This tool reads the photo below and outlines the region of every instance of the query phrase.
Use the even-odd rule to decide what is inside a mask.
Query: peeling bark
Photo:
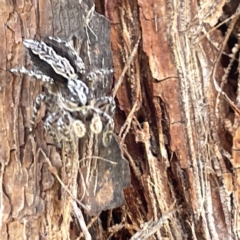
[[[106,91],[116,96],[117,108],[115,119],[116,140],[111,148],[105,150],[80,140],[80,149],[86,150],[77,152],[69,162],[44,137],[43,124],[41,120],[44,115],[44,108],[40,113],[35,136],[27,137],[26,133],[31,115],[32,101],[41,90],[39,82],[13,76],[8,70],[12,67],[29,64],[22,46],[22,37],[40,39],[47,35],[57,36],[65,39],[76,35],[80,56],[85,56],[84,61],[90,66],[85,29],[90,27],[100,40],[97,45],[94,36],[89,29],[94,67],[101,67],[103,57],[106,65],[112,66],[112,54],[109,47],[108,30],[109,26],[106,20],[95,13],[91,21],[85,21],[94,1],[75,1],[63,2],[55,1],[39,1],[35,6],[32,2],[0,3],[0,17],[1,21],[0,38],[1,67],[0,116],[1,209],[0,213],[1,224],[0,239],[91,239],[119,239],[239,239],[239,203],[239,124],[240,94],[239,39],[238,35],[240,27],[238,1],[172,1],[114,0],[96,1],[96,10],[108,17],[111,27],[111,45],[113,54],[114,82],[112,90],[111,78],[105,81]],[[112,160],[101,165],[96,161],[95,166],[101,174],[97,194],[93,188],[83,200],[79,172],[87,179],[87,169],[82,166],[78,172],[79,159],[86,158],[88,154]],[[122,188],[128,185],[128,165],[125,159],[121,157],[121,151],[131,167],[131,185],[124,190],[125,205],[117,207],[123,203]],[[91,211],[84,211],[82,216],[79,205],[74,204],[81,199],[79,204],[92,205]],[[96,179],[92,178],[89,184],[93,187]],[[65,167],[66,163],[70,164],[69,173]],[[214,27],[220,23],[224,24],[220,27]]]
[[[110,25],[106,18],[94,12],[94,6],[93,1],[40,1],[35,4],[30,2],[14,3],[10,5],[2,2],[0,8],[2,21],[1,42],[2,57],[1,66],[2,83],[1,88],[1,175],[1,239],[75,239],[82,234],[87,239],[96,239],[93,228],[91,235],[86,225],[94,219],[93,215],[98,215],[101,211],[121,206],[125,203],[122,189],[130,184],[129,163],[123,158],[118,144],[114,138],[107,149],[102,146],[102,134],[94,135],[89,134],[79,141],[78,150],[71,154],[66,152],[64,147],[60,150],[53,147],[52,139],[45,136],[43,121],[46,109],[42,106],[36,121],[36,127],[33,135],[29,135],[28,129],[30,124],[32,104],[38,93],[42,92],[42,84],[38,81],[25,76],[21,77],[12,75],[9,70],[13,67],[17,67],[30,65],[30,59],[23,47],[22,39],[32,39],[41,40],[48,36],[59,37],[64,40],[71,40],[85,63],[86,71],[90,72],[101,68],[112,69],[112,55],[110,47]],[[105,76],[95,82],[94,96],[98,97],[107,95],[110,91],[112,86],[111,76]]]
[[[132,226],[138,227],[152,219],[156,221],[173,208],[182,207],[175,216],[156,231],[155,236],[158,240],[164,237],[176,239],[217,239],[238,238],[237,227],[233,225],[238,211],[232,200],[237,198],[232,192],[236,175],[232,168],[231,141],[224,126],[224,118],[233,110],[238,116],[237,97],[231,88],[230,78],[236,62],[229,66],[228,74],[224,75],[221,45],[229,41],[221,28],[213,28],[218,22],[222,22],[227,17],[233,17],[233,22],[229,20],[226,26],[230,33],[238,30],[239,18],[239,13],[235,14],[238,4],[234,1],[228,4],[224,1],[218,1],[213,3],[203,2],[198,6],[196,1],[189,2],[179,1],[139,1],[106,1],[106,14],[112,23],[112,46],[114,55],[115,75],[116,80],[123,69],[125,63],[133,48],[139,33],[142,38],[139,49],[133,61],[117,94],[117,99],[121,113],[117,118],[120,126],[130,125],[127,136],[120,127],[119,134],[120,138],[126,136],[124,143],[126,155],[132,168],[132,181],[133,187],[125,192],[128,207],[127,214]],[[219,96],[225,95],[217,90],[214,79],[227,94],[225,99]],[[126,116],[126,122],[121,118],[123,111]],[[233,153],[233,159],[236,159],[237,152]],[[228,51],[228,46],[224,46],[224,51]],[[239,73],[235,74],[236,83]],[[234,52],[240,52],[238,47]],[[122,54],[121,59],[118,52]]]

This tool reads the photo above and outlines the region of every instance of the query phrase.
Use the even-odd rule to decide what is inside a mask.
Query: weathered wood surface
[[[156,221],[165,213],[181,205],[183,207],[170,220],[165,222],[163,227],[158,229],[155,235],[156,239],[166,238],[175,239],[239,239],[238,226],[239,213],[238,208],[238,180],[237,167],[232,165],[237,152],[232,154],[232,137],[225,129],[225,119],[234,114],[234,105],[222,97],[216,90],[214,79],[236,105],[238,98],[237,81],[239,68],[235,62],[228,76],[224,75],[222,56],[229,52],[228,48],[234,45],[223,35],[229,32],[236,32],[239,27],[239,13],[234,15],[238,5],[237,1],[226,4],[226,1],[203,1],[199,6],[197,1],[166,1],[156,0],[150,1],[133,1],[106,1],[106,14],[112,25],[112,45],[114,57],[115,77],[119,76],[128,57],[133,49],[139,34],[142,38],[139,49],[131,65],[117,94],[120,109],[125,113],[127,121],[131,127],[124,142],[126,155],[130,163],[132,171],[132,188],[128,188],[125,194],[127,201],[127,215],[131,224],[126,227],[129,235],[141,225],[152,218]],[[230,18],[225,26],[226,32],[222,29],[213,29],[214,25],[230,17],[234,17],[232,23]],[[120,113],[118,118],[120,126],[125,122]],[[232,57],[228,55],[224,62],[229,62]],[[226,43],[222,53],[221,48],[226,38]],[[123,131],[119,130],[120,137],[124,137]],[[146,236],[151,226],[145,230]],[[234,26],[231,30],[231,25],[235,21]],[[238,122],[231,119],[232,123]]]
[[[224,75],[224,69],[231,59],[230,52],[233,44],[224,37],[231,21],[235,21],[235,25],[230,30],[232,39],[237,42],[236,32],[239,28],[239,14],[233,15],[237,8],[238,1],[231,1],[230,5],[223,1],[202,1],[200,6],[197,1],[164,1],[160,0],[146,1],[124,1],[100,0],[95,3],[98,11],[106,15],[111,25],[111,43],[113,54],[114,74],[116,86],[131,53],[135,53],[121,84],[116,92],[116,100],[118,107],[115,118],[116,133],[125,157],[129,161],[131,169],[131,186],[124,191],[126,203],[123,207],[103,212],[99,217],[86,216],[86,222],[91,225],[90,232],[94,239],[129,239],[143,228],[142,239],[150,232],[156,232],[148,239],[239,239],[239,179],[238,175],[239,161],[239,131],[237,127],[238,117],[228,103],[216,90],[215,81],[226,93],[236,106],[240,108],[238,86],[239,70],[238,61],[234,63],[229,77]],[[1,239],[38,239],[46,234],[46,239],[66,239],[70,235],[73,240],[82,231],[71,216],[71,206],[63,206],[59,196],[65,196],[54,176],[48,170],[48,165],[40,149],[47,153],[48,148],[44,139],[41,121],[38,125],[36,132],[36,142],[32,137],[27,140],[24,133],[29,124],[32,101],[41,88],[39,83],[14,77],[7,70],[12,67],[25,64],[24,51],[21,44],[22,37],[29,38],[51,35],[67,38],[71,35],[78,33],[77,37],[85,36],[85,30],[79,31],[87,13],[82,9],[91,9],[92,1],[87,4],[82,0],[81,7],[70,2],[62,5],[57,1],[39,1],[37,5],[23,1],[17,5],[0,2],[0,17],[1,21],[0,37],[1,64],[0,119],[0,154],[2,187],[1,192]],[[61,170],[61,158],[53,147],[49,153],[52,164],[56,169]],[[97,26],[106,26],[103,17],[95,21],[95,13],[89,24],[98,37]],[[225,29],[213,29],[214,25],[223,20],[222,6],[227,17],[236,16],[223,25]],[[101,67],[103,56],[96,57],[99,51],[95,50],[95,67]],[[100,52],[111,59],[111,52],[102,43]],[[224,52],[220,51],[225,38],[227,42]],[[87,56],[86,47],[81,50],[82,55]],[[165,222],[160,221],[164,215]],[[64,208],[65,216],[61,217]]]
[[[79,224],[80,220],[76,216],[79,209],[72,202],[76,199],[87,208],[85,214],[96,215],[105,210],[120,206],[125,203],[122,188],[128,186],[130,182],[129,167],[128,163],[121,155],[121,151],[115,137],[108,149],[103,148],[99,135],[92,138],[88,135],[80,141],[79,151],[69,156],[64,152],[58,152],[51,144],[51,139],[45,139],[42,119],[45,113],[45,107],[41,109],[33,135],[28,136],[28,130],[30,123],[33,101],[42,88],[40,82],[26,76],[20,77],[13,75],[9,72],[10,68],[30,65],[30,59],[22,44],[23,39],[32,39],[41,40],[48,36],[58,37],[64,40],[72,40],[84,62],[87,72],[102,68],[109,69],[113,68],[112,55],[110,44],[110,26],[108,20],[94,11],[93,1],[40,1],[33,3],[25,1],[12,4],[0,3],[2,28],[1,35],[1,48],[2,52],[1,65],[1,155],[1,224],[2,228],[0,239],[38,239],[42,238],[53,239],[76,239],[81,231]],[[112,86],[112,76],[108,75],[100,79],[95,85],[96,90],[93,94],[97,97],[104,96],[110,93]],[[89,137],[92,146],[88,141]],[[86,239],[89,234],[85,234]]]

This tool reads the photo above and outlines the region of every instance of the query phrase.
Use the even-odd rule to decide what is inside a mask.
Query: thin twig
[[[127,61],[119,78],[112,92],[113,99],[115,97],[118,90],[123,81],[123,79],[127,70],[129,67],[137,51],[138,47],[141,37],[139,35],[139,37],[129,57]]]
[[[156,221],[154,221],[150,220],[150,221],[145,223],[142,229],[133,235],[130,240],[145,240],[149,239],[149,237],[155,233],[163,224],[166,221],[175,213],[177,209],[175,209],[165,214],[159,219]]]
[[[217,89],[218,94],[215,105],[215,112],[218,112],[216,111],[219,100],[219,96],[220,94],[224,96],[227,101],[236,113],[240,116],[240,111],[235,105],[223,91],[222,89],[222,84],[220,84],[221,86],[219,86],[215,78],[215,76],[218,64],[219,64],[221,56],[229,38],[236,23],[239,17],[240,7],[240,3],[234,15],[232,22],[231,22],[225,37],[221,47],[218,54],[217,58],[214,65],[212,73],[213,81],[216,91]]]
[[[86,240],[92,240],[92,238],[89,232],[84,219],[81,209],[78,207],[75,201],[71,201],[74,212],[76,216],[81,227],[81,228]]]

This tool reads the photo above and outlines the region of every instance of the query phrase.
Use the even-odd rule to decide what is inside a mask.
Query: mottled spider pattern
[[[107,147],[110,143],[114,126],[113,117],[115,106],[114,101],[112,97],[104,96],[96,97],[94,93],[94,82],[101,76],[113,73],[112,69],[101,69],[87,73],[83,61],[78,55],[71,44],[58,38],[47,37],[44,42],[37,41],[29,39],[23,41],[24,46],[28,49],[33,68],[29,70],[24,67],[11,69],[11,72],[16,73],[25,74],[42,81],[44,88],[44,92],[38,95],[33,108],[32,117],[30,124],[30,132],[32,132],[35,125],[35,119],[43,102],[46,106],[46,115],[44,120],[44,124],[46,132],[51,135],[57,147],[61,147],[61,142],[66,141],[70,143],[76,138],[81,138],[85,136],[88,130],[96,134],[103,132],[102,144]],[[85,128],[88,124],[89,129]]]

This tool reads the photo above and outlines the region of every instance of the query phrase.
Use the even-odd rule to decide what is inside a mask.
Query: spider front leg
[[[99,76],[101,76],[113,73],[115,71],[112,69],[100,69],[95,71],[88,73],[90,74],[87,74],[86,78],[88,81],[92,81],[96,80]]]
[[[54,82],[54,81],[51,77],[44,75],[41,71],[37,71],[29,70],[24,67],[20,67],[22,68],[14,68],[10,70],[12,73],[16,73],[16,74],[18,73],[27,75],[33,77],[46,83],[53,84]]]
[[[107,124],[105,128],[103,133],[103,137],[102,141],[104,146],[107,147],[109,146],[112,139],[113,131],[113,126],[111,124]]]
[[[77,129],[81,132],[79,129],[83,128],[83,126],[77,122],[74,121],[68,112],[64,112],[64,114],[59,119],[57,123],[58,127],[58,131],[62,139],[68,143],[70,147],[71,148],[67,149],[71,154],[76,148],[76,143],[75,141],[76,139],[72,133],[72,124],[75,126],[74,130],[77,131]],[[84,130],[86,129],[84,128],[85,129],[81,131],[85,134]],[[78,134],[82,137],[84,135],[80,134]]]
[[[113,115],[115,110],[115,103],[113,97],[109,96],[105,96],[101,97],[95,100],[94,105],[95,108],[98,108],[105,112],[110,113],[108,114]]]
[[[35,121],[39,111],[42,103],[45,102],[46,98],[46,95],[43,93],[40,94],[36,97],[35,102],[33,108],[33,110],[31,118],[29,131],[31,134],[35,125]]]
[[[88,83],[89,88],[93,91],[94,89],[94,84],[95,84],[97,80],[99,81],[100,80],[100,81],[103,79],[100,79],[98,80],[99,77],[104,76],[104,75],[113,73],[113,69],[100,69],[98,70],[97,70],[90,72],[86,75],[86,79]]]
[[[85,72],[85,66],[82,59],[81,58],[76,51],[71,43],[72,42],[62,40],[62,39],[56,37],[48,36],[45,40],[47,43],[48,44],[58,53],[63,51],[65,54],[65,56],[74,68],[76,68],[75,70],[80,72],[82,74],[86,73]]]
[[[60,143],[59,138],[56,133],[56,126],[54,131],[54,121],[56,124],[58,117],[57,119],[58,115],[57,117],[57,112],[53,112],[55,113],[49,114],[50,115],[46,118],[45,122],[44,127],[46,131],[52,138],[54,142],[54,144],[58,147],[56,148],[61,148],[61,144]]]
[[[66,58],[59,55],[54,51],[52,47],[50,47],[43,42],[40,42],[29,39],[24,39],[23,43],[28,50],[33,54],[37,56],[43,61],[49,65],[51,66],[51,67],[55,72],[57,74],[67,79],[73,79],[77,78],[77,75],[74,70],[70,63]]]

